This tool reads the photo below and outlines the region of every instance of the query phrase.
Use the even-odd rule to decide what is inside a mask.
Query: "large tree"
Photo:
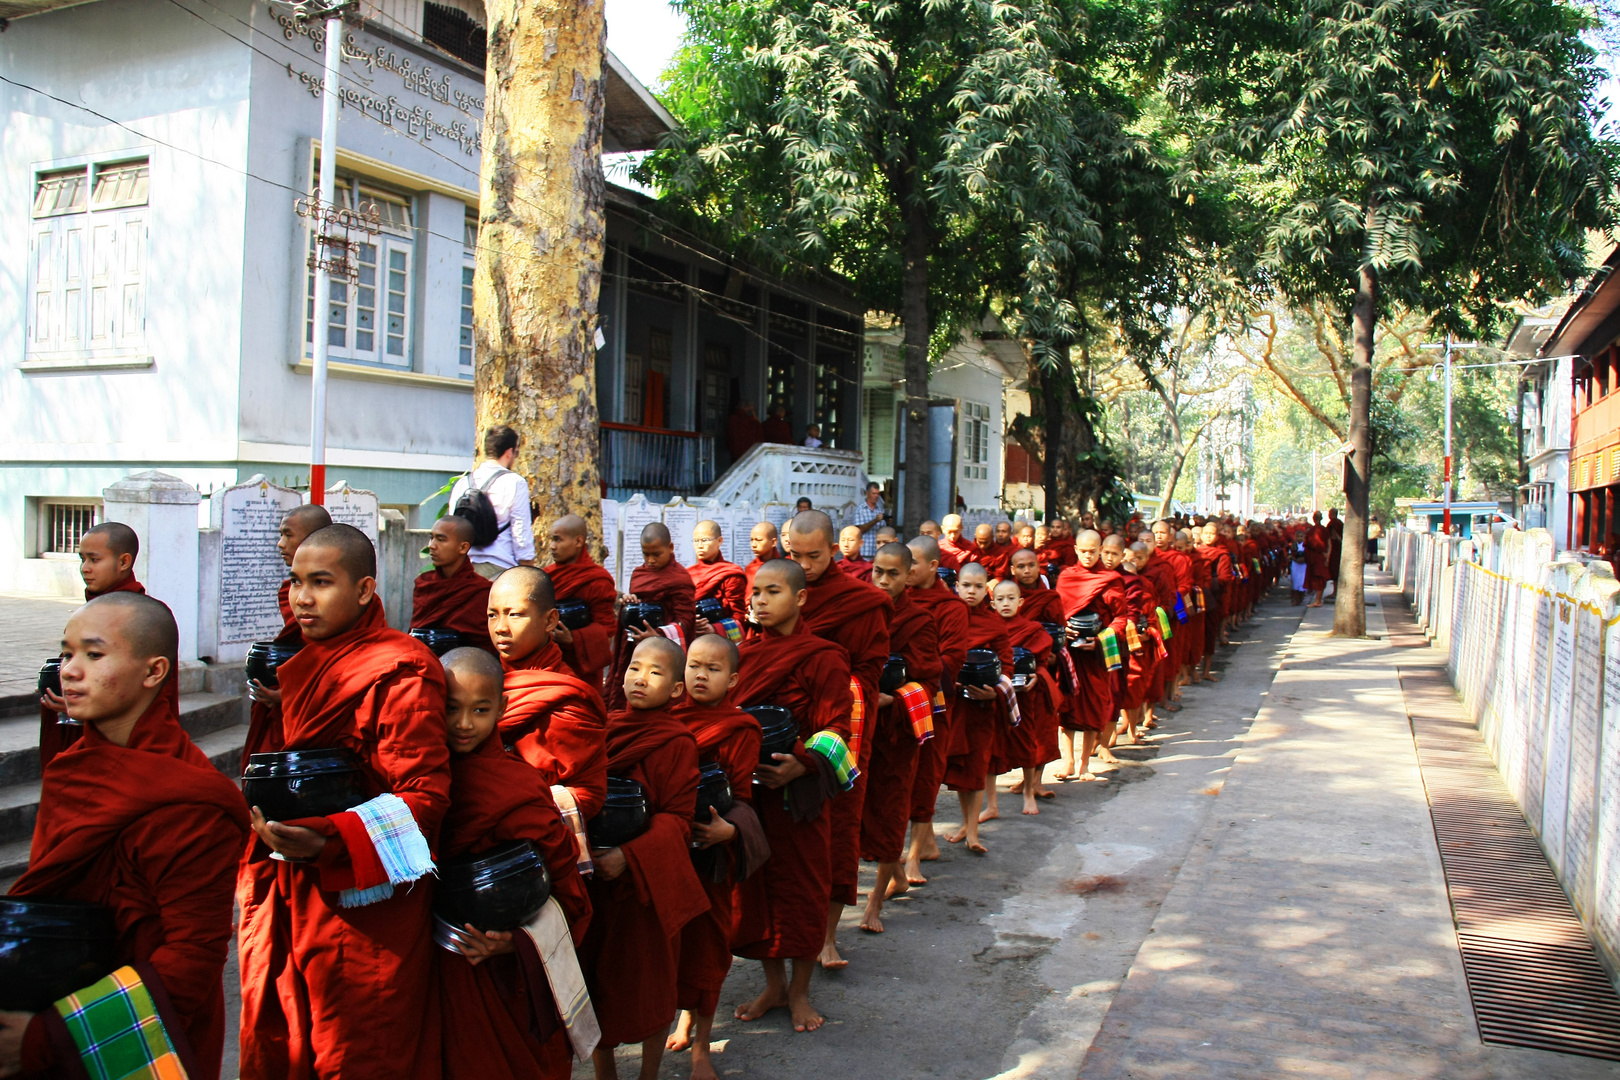
[[[1178,105],[1209,116],[1218,142],[1256,167],[1248,204],[1259,220],[1266,283],[1293,303],[1326,305],[1348,328],[1349,349],[1345,536],[1333,629],[1336,634],[1364,635],[1363,578],[1370,473],[1374,334],[1380,315],[1396,307],[1432,314],[1436,331],[1487,335],[1508,318],[1514,304],[1537,303],[1584,275],[1586,230],[1609,227],[1614,219],[1615,150],[1595,135],[1595,90],[1602,74],[1581,35],[1592,23],[1584,8],[1559,0],[1172,0],[1166,55]]]

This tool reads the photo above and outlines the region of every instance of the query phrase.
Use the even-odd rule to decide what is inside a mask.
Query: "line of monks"
[[[665,1050],[690,1050],[694,1078],[714,1078],[708,1038],[734,956],[763,962],[766,989],[733,1014],[750,1021],[782,1007],[799,1033],[823,1025],[809,993],[814,972],[846,966],[836,940],[843,908],[857,902],[861,861],[878,866],[858,926],[881,934],[884,900],[927,883],[922,865],[939,857],[933,820],[941,786],[957,793],[963,821],[944,838],[983,856],[980,822],[996,816],[997,777],[1018,770],[1023,813],[1038,814],[1050,762],[1059,781],[1104,782],[1115,738],[1140,739],[1189,683],[1211,678],[1210,658],[1289,561],[1289,538],[1266,523],[1182,521],[979,526],[970,541],[953,515],[905,543],[884,529],[871,562],[860,558],[861,535],[814,510],[752,529],[747,567],[723,559],[718,525],[697,524],[694,566],[680,566],[665,526],[647,525],[627,595],[591,556],[585,520],[567,515],[551,526],[547,567],[515,566],[492,582],[472,568],[470,523],[454,515],[434,523],[413,603],[412,628],[457,631],[461,645],[440,655],[385,622],[370,540],[313,505],[291,511],[280,526],[282,645],[298,648],[269,682],[255,682],[245,755],[346,750],[359,764],[366,800],[333,816],[271,821],[213,766],[179,726],[174,617],[133,579],[136,534],[116,522],[89,531],[80,547],[87,599],[62,632],[61,693],[42,698],[42,795],[29,866],[8,897],[92,902],[113,911],[119,970],[38,1013],[0,1012],[0,1076],[217,1076],[225,1031],[222,973],[234,920],[241,976],[240,1068],[242,1078],[568,1077],[574,1058],[591,1057],[597,1077],[615,1077],[614,1047],[640,1043],[642,1080],[654,1078]],[[435,914],[435,870],[521,840],[544,857],[551,898],[529,925],[488,931]],[[638,832],[605,848],[590,838],[629,785],[645,804]],[[699,791],[723,772],[731,808],[699,812]]]

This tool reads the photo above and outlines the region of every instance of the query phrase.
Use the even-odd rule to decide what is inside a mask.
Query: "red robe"
[[[1089,610],[1101,616],[1103,627],[1112,627],[1119,636],[1122,652],[1125,647],[1125,620],[1128,609],[1123,584],[1117,571],[1106,570],[1100,562],[1090,570],[1077,563],[1061,572],[1056,588],[1062,601],[1065,619]],[[1069,650],[1079,682],[1076,696],[1075,711],[1066,727],[1105,732],[1116,716],[1112,675],[1107,669],[1100,645],[1090,651]]]
[[[975,550],[974,542],[970,540],[965,542],[960,539],[953,541],[943,536],[938,542],[941,553],[941,565],[952,570],[959,570],[962,565],[969,561],[973,561],[971,557]]]
[[[241,761],[241,768],[245,771],[248,761],[249,747],[260,747],[262,751],[279,749],[279,742],[270,741],[280,739],[280,708],[267,702],[252,701],[250,705],[250,725]],[[278,606],[284,619],[284,626],[274,639],[277,642],[303,642],[302,632],[292,612],[290,604],[290,578],[283,581],[278,590]]]
[[[431,628],[455,630],[463,635],[467,644],[476,645],[494,653],[495,649],[489,635],[488,616],[488,599],[492,581],[479,574],[471,560],[464,560],[458,571],[447,578],[434,568],[418,576],[415,581],[411,628]]]
[[[891,651],[888,626],[892,604],[887,594],[876,586],[860,583],[835,562],[810,587],[800,620],[813,634],[845,647],[852,676],[861,688],[863,716],[875,718],[878,679]],[[855,903],[859,876],[861,821],[872,741],[864,736],[850,746],[861,772],[853,787],[833,804],[831,828],[833,900],[847,905]]]
[[[1074,714],[1075,708],[1067,675],[1060,658],[1053,655],[1044,671],[1052,681],[1050,687],[1053,708],[1050,720],[1043,720],[1036,733],[1038,749],[1043,761],[1056,760],[1060,755],[1058,729],[1064,718]],[[1023,591],[1019,614],[1037,622],[1063,624],[1065,620],[1060,597],[1055,590],[1044,585]]]
[[[1154,605],[1149,627],[1160,644],[1162,658],[1155,668],[1148,690],[1148,701],[1157,701],[1163,696],[1167,681],[1178,665],[1176,643],[1181,634],[1175,615],[1175,602],[1178,591],[1176,571],[1160,552],[1155,551],[1147,565],[1139,571],[1151,585]],[[1172,636],[1168,642],[1163,639],[1156,609],[1162,609],[1171,628]]]
[[[599,685],[604,671],[612,663],[614,642],[617,635],[617,618],[615,610],[617,587],[611,573],[594,561],[588,551],[582,551],[571,563],[547,565],[544,569],[552,581],[555,601],[574,600],[586,603],[591,620],[587,627],[571,631],[572,643],[561,647],[564,662],[575,675],[593,686]]]
[[[999,728],[1011,722],[1006,706],[999,695],[992,701],[980,701],[963,697],[959,689],[953,703],[953,720],[944,781],[953,791],[983,791]],[[976,607],[968,607],[967,649],[986,648],[999,655],[1004,674],[1010,676],[1012,667],[1012,648],[1004,621],[985,600]]]
[[[56,755],[74,743],[80,736],[84,729],[82,725],[60,723],[56,712],[40,705],[40,722],[39,753],[42,773]],[[119,592],[133,592],[144,596],[146,590],[132,574],[115,587],[102,593],[95,593],[88,589],[84,590],[86,602],[102,595]],[[288,586],[284,582],[283,589]],[[283,606],[284,613],[288,610]]]
[[[947,753],[956,716],[956,677],[967,651],[968,608],[955,593],[936,580],[924,588],[910,588],[911,600],[928,610],[935,622],[941,665],[940,688],[943,695],[945,711],[934,715],[935,735],[919,751],[916,777],[913,784],[910,820],[914,823],[933,822],[939,789],[944,777]]]
[[[681,933],[679,953],[678,1007],[705,1016],[715,1015],[720,992],[731,965],[730,933],[735,915],[733,872],[717,883],[710,876],[698,875],[709,900],[709,910],[686,924]],[[674,711],[696,738],[700,765],[718,761],[724,767],[734,800],[751,801],[754,769],[759,760],[761,730],[757,721],[730,701],[729,696],[710,706],[693,705],[688,698]],[[729,844],[711,849],[730,866]]]
[[[843,559],[839,564],[845,574],[863,583],[872,584],[873,563],[862,559],[858,556]]]
[[[786,807],[786,790],[759,786],[753,804],[773,853],[762,870],[739,884],[730,944],[734,955],[754,959],[815,957],[822,947],[831,892],[830,813],[824,805],[805,820],[795,820]],[[801,737],[793,752],[808,773],[792,784],[814,791],[825,789],[823,762],[803,744],[819,731],[828,730],[848,742],[852,700],[848,657],[843,648],[812,634],[801,620],[789,636],[766,631],[750,635],[741,645],[740,681],[732,696],[743,707],[768,703],[791,709]]]
[[[444,1023],[443,1061],[445,1077],[483,1080],[566,1080],[572,1073],[573,1053],[532,938],[520,931],[512,937],[517,953],[494,956],[475,966],[462,957],[440,950],[437,955],[438,1000]],[[533,770],[505,753],[498,737],[490,737],[469,754],[452,756],[450,806],[444,820],[439,859],[479,854],[511,840],[531,840],[540,851],[550,874],[551,890],[569,921],[576,947],[583,939],[592,908],[579,870],[573,833],[564,825],[547,786]]]
[[[499,726],[500,738],[519,758],[539,772],[546,784],[568,787],[583,817],[588,821],[601,809],[606,795],[607,755],[605,739],[607,715],[599,693],[590,685],[568,673],[557,645],[550,643],[523,661],[505,665],[504,689],[507,701]]]
[[[904,705],[896,695],[894,703],[868,714],[867,727],[871,747],[860,828],[860,853],[862,858],[886,863],[900,860],[906,836],[920,747]],[[908,682],[920,683],[931,701],[939,686],[941,663],[937,626],[930,610],[914,600],[914,590],[908,590],[894,603],[888,626],[891,649],[904,658]],[[938,735],[921,746],[938,740]]]
[[[1007,577],[1009,573],[1011,550],[1004,550],[993,543],[988,549],[980,548],[976,542],[965,549],[967,553],[962,561],[977,563],[983,566],[987,574],[992,581]]]
[[[139,965],[143,978],[158,984],[173,1006],[171,1035],[197,1076],[217,1076],[221,1067],[225,1022],[222,978],[231,930],[235,869],[248,823],[247,808],[237,787],[218,772],[179,724],[177,681],[171,675],[122,748],[108,741],[90,724],[81,740],[57,755],[45,770],[27,871],[13,886],[8,895],[56,898],[100,904],[112,910],[117,928],[117,962]],[[48,1010],[29,1021],[22,1050],[23,1074],[72,1075],[74,1066],[59,1049],[73,1044],[57,1012]]]
[[[1027,649],[1036,655],[1037,677],[1035,685],[1017,692],[1021,718],[1020,726],[1001,725],[990,771],[999,774],[1014,769],[1040,769],[1048,762],[1058,758],[1057,739],[1059,689],[1049,670],[1054,653],[1052,636],[1033,619],[1020,614],[1004,621],[1011,645]]]
[[[312,865],[270,860],[268,849],[253,837],[242,858],[237,889],[243,1009],[241,1075],[245,1080],[306,1080],[316,1076],[439,1077],[440,1031],[433,1001],[430,885],[400,886],[390,898],[358,908],[340,908],[337,891],[379,884],[387,878],[354,813],[299,821],[327,836],[325,848]],[[370,793],[392,792],[406,803],[431,848],[448,805],[450,778],[445,729],[445,679],[437,658],[422,643],[387,627],[381,602],[368,603],[356,627],[325,641],[312,641],[277,670],[284,697],[278,732],[267,733],[266,744],[292,749],[345,747],[358,754]],[[365,1000],[365,1009],[345,1007]]]
[[[1204,657],[1206,644],[1211,632],[1208,605],[1212,602],[1209,567],[1199,549],[1195,546],[1182,553],[1187,560],[1190,568],[1192,588],[1199,590],[1204,598],[1204,609],[1192,614],[1191,595],[1189,595],[1189,626],[1192,631],[1187,651],[1187,662],[1192,665],[1198,665]]]
[[[766,561],[757,557],[743,568],[745,573],[747,595],[751,598],[752,589],[755,576],[759,570],[765,565]]]
[[[1151,582],[1140,574],[1120,571],[1129,610],[1128,621],[1134,625],[1144,618],[1148,620],[1149,633],[1137,632],[1138,649],[1125,648],[1125,665],[1120,674],[1124,677],[1117,681],[1120,691],[1119,708],[1129,710],[1144,704],[1155,664],[1156,621]]]
[[[661,604],[667,622],[678,625],[683,636],[682,647],[690,643],[694,634],[695,602],[695,589],[692,577],[682,565],[672,561],[659,571],[638,566],[632,573],[629,592],[641,602]],[[621,709],[627,706],[622,684],[633,650],[624,631],[615,634],[615,657],[610,677],[603,687],[603,695],[609,710]]]
[[[1236,579],[1230,553],[1222,543],[1198,547],[1209,569],[1210,579],[1205,588],[1206,600],[1206,630],[1204,646],[1205,656],[1213,656],[1219,644],[1222,623],[1227,615],[1234,613],[1229,594],[1234,592]]]
[[[1043,570],[1048,565],[1054,563],[1064,566],[1076,565],[1077,557],[1073,539],[1063,538],[1058,540],[1049,540],[1047,544],[1037,550],[1037,558]]]
[[[750,601],[751,579],[740,567],[722,558],[717,558],[711,562],[698,562],[687,568],[693,583],[696,600],[714,598],[721,601],[729,617],[741,623],[746,621]]]
[[[1306,529],[1304,540],[1306,564],[1306,591],[1313,592],[1324,588],[1329,579],[1328,570],[1328,558],[1331,545],[1331,539],[1327,529],[1319,525],[1314,524]]]
[[[620,847],[628,865],[619,877],[607,881],[599,872],[588,882],[593,912],[590,927],[578,952],[606,1047],[665,1036],[676,1012],[680,936],[684,925],[706,912],[710,902],[693,869],[688,846],[699,778],[697,744],[688,728],[666,710],[616,710],[608,719],[608,768],[612,776],[638,781],[644,788],[649,814],[648,830]]]

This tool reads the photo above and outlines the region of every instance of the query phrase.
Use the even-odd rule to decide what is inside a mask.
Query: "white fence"
[[[1583,562],[1568,552],[1554,562],[1551,537],[1545,530],[1503,531],[1469,542],[1399,529],[1390,533],[1386,565],[1412,603],[1423,628],[1448,654],[1447,669],[1502,774],[1581,917],[1612,960],[1620,956],[1620,628],[1620,588],[1606,562]]]

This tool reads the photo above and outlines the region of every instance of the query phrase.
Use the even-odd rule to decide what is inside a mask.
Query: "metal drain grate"
[[[1442,668],[1402,666],[1399,673],[1444,870],[1469,991],[1481,1038],[1488,1042],[1620,1061],[1620,1000],[1583,927],[1476,731],[1465,715]],[[1386,618],[1400,606],[1386,606]]]

